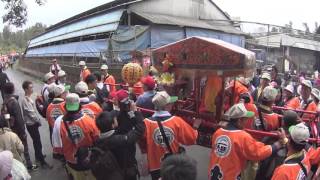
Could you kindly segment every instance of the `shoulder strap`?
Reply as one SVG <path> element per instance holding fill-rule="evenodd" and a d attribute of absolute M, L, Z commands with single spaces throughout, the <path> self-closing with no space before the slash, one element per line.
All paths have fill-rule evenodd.
<path fill-rule="evenodd" d="M 308 106 L 314 101 L 310 100 L 305 104 L 307 105 L 303 108 L 304 112 L 308 107 Z M 301 119 L 304 114 L 303 111 L 300 115 L 300 117 Z"/>
<path fill-rule="evenodd" d="M 164 129 L 160 119 L 156 117 L 155 118 L 156 122 L 157 121 L 160 131 L 161 134 L 163 138 L 166 145 L 167 149 L 169 152 L 170 153 L 172 154 L 173 152 L 170 145 L 167 137 L 164 131 Z"/>
<path fill-rule="evenodd" d="M 303 165 L 301 161 L 298 162 L 298 163 L 302 170 L 305 175 L 306 178 L 308 176 L 306 167 Z"/>
<path fill-rule="evenodd" d="M 266 129 L 264 123 L 264 119 L 262 115 L 261 109 L 258 105 L 257 110 L 258 108 L 258 114 L 261 125 L 262 130 L 265 131 L 266 131 Z"/>
<path fill-rule="evenodd" d="M 63 116 L 63 120 L 62 120 L 65 126 L 69 137 L 74 145 L 76 146 L 76 143 L 73 137 L 72 136 L 71 132 L 67 123 L 64 117 Z"/>
<path fill-rule="evenodd" d="M 44 100 L 44 92 L 49 88 L 47 87 L 46 87 L 42 90 L 41 95 L 43 98 Z"/>
<path fill-rule="evenodd" d="M 109 79 L 110 74 L 109 74 L 105 77 L 104 78 L 104 82 L 108 77 Z"/>
<path fill-rule="evenodd" d="M 15 97 L 11 97 L 7 99 L 3 102 L 3 106 L 5 106 L 7 108 L 8 103 L 13 100 L 14 100 Z"/>

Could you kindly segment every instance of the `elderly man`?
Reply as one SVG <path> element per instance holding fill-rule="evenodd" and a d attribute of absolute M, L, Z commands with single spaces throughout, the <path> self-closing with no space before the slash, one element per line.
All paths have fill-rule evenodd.
<path fill-rule="evenodd" d="M 256 103 L 260 102 L 262 97 L 264 96 L 262 96 L 263 92 L 263 89 L 268 86 L 271 81 L 271 78 L 269 73 L 263 73 L 260 80 L 260 84 L 258 88 L 256 88 L 256 89 L 252 94 L 255 104 Z"/>
<path fill-rule="evenodd" d="M 287 85 L 284 90 L 284 107 L 287 108 L 294 109 L 298 109 L 300 106 L 300 100 L 299 98 L 294 96 L 294 89 L 293 85 Z"/>
<path fill-rule="evenodd" d="M 60 65 L 57 63 L 57 59 L 53 59 L 52 61 L 52 65 L 50 67 L 50 72 L 51 72 L 57 77 L 59 72 L 61 69 Z"/>
<path fill-rule="evenodd" d="M 298 108 L 305 111 L 309 111 L 316 112 L 317 110 L 317 106 L 316 104 L 311 97 L 312 88 L 312 84 L 310 80 L 303 80 L 301 83 L 301 87 L 300 108 Z M 305 118 L 310 120 L 314 119 L 315 115 L 304 113 L 300 113 L 300 117 L 304 119 Z"/>

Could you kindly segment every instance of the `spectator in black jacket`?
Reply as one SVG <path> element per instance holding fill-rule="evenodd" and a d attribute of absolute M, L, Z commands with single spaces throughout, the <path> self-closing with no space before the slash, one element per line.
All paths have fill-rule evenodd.
<path fill-rule="evenodd" d="M 6 73 L 3 72 L 3 68 L 4 67 L 0 66 L 0 89 L 2 98 L 4 101 L 4 94 L 3 90 L 5 83 L 10 82 L 10 81 Z"/>
<path fill-rule="evenodd" d="M 179 154 L 175 154 L 170 156 L 163 161 L 161 165 L 161 180 L 196 180 L 197 176 L 197 174 L 196 161 L 188 156 Z"/>
<path fill-rule="evenodd" d="M 112 174 L 108 175 L 108 179 L 123 180 L 137 180 L 137 172 L 135 154 L 135 148 L 135 144 L 143 135 L 145 130 L 145 126 L 143 121 L 143 117 L 141 113 L 137 111 L 136 105 L 132 102 L 130 105 L 130 111 L 131 115 L 129 121 L 133 124 L 133 128 L 129 131 L 127 133 L 121 134 L 116 130 L 118 126 L 117 116 L 118 112 L 114 111 L 108 112 L 104 112 L 99 115 L 96 120 L 96 126 L 100 129 L 101 133 L 100 137 L 97 141 L 95 145 L 104 150 L 105 147 L 109 148 L 114 155 L 119 165 L 119 171 L 117 171 Z M 107 178 L 104 176 L 102 177 L 95 177 L 99 180 L 104 180 Z"/>
<path fill-rule="evenodd" d="M 27 135 L 25 131 L 25 122 L 23 118 L 20 106 L 18 100 L 19 97 L 16 95 L 14 95 L 14 84 L 10 82 L 9 82 L 4 85 L 3 91 L 4 89 L 4 105 L 5 105 L 7 109 L 7 113 L 8 113 L 10 117 L 9 121 L 10 123 L 10 127 L 14 133 L 16 133 L 22 142 L 24 146 L 24 156 L 26 161 L 27 169 L 30 170 L 34 170 L 38 168 L 37 166 L 32 164 L 30 157 L 30 155 L 28 149 L 27 139 Z"/>

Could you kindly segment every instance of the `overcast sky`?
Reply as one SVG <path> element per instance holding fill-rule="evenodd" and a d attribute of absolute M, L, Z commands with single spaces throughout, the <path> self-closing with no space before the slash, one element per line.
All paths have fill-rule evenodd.
<path fill-rule="evenodd" d="M 213 0 L 222 10 L 227 12 L 231 17 L 239 17 L 243 20 L 250 21 L 255 21 L 279 25 L 283 25 L 287 23 L 291 20 L 293 23 L 294 28 L 303 29 L 302 23 L 307 22 L 311 30 L 313 30 L 315 25 L 314 25 L 317 20 L 320 25 L 320 11 L 318 10 L 320 6 L 320 0 L 307 0 L 303 1 L 299 0 Z M 110 1 L 111 0 L 47 0 L 46 4 L 40 7 L 35 4 L 33 0 L 25 0 L 28 7 L 28 11 L 29 15 L 27 24 L 25 27 L 31 26 L 37 22 L 40 22 L 48 25 L 52 25 L 58 22 L 74 15 Z M 0 16 L 4 15 L 3 4 L 0 0 Z M 4 25 L 0 22 L 0 30 Z"/>

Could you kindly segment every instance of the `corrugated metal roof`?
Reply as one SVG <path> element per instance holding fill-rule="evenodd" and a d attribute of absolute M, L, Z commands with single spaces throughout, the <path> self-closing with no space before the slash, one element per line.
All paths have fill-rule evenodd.
<path fill-rule="evenodd" d="M 143 12 L 134 11 L 132 12 L 143 18 L 155 24 L 174 25 L 189 27 L 196 27 L 200 28 L 213 30 L 220 31 L 227 33 L 235 34 L 240 35 L 244 35 L 245 33 L 241 31 L 230 25 L 215 23 L 210 22 L 210 21 L 195 19 L 183 17 L 172 16 L 160 14 L 154 14 Z"/>
<path fill-rule="evenodd" d="M 308 39 L 306 39 L 295 37 L 290 36 L 286 34 L 275 34 L 277 35 L 273 35 L 255 38 L 256 44 L 260 45 L 265 46 L 271 47 L 278 48 L 282 45 L 283 46 L 294 47 L 298 48 L 311 50 L 316 51 L 320 51 L 320 42 Z"/>
<path fill-rule="evenodd" d="M 124 11 L 123 9 L 115 11 L 106 14 L 102 14 L 78 21 L 56 29 L 48 32 L 31 40 L 30 43 L 29 47 L 34 47 L 43 44 L 70 38 L 77 37 L 94 34 L 106 32 L 115 31 L 117 28 L 121 17 Z"/>

